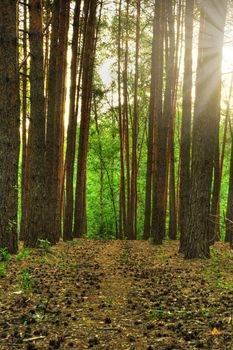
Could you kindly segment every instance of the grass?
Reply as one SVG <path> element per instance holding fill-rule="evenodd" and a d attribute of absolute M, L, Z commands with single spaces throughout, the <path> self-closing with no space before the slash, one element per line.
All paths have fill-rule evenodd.
<path fill-rule="evenodd" d="M 223 265 L 222 260 L 228 260 L 229 256 L 229 251 L 225 251 L 222 255 L 215 247 L 211 247 L 211 261 L 210 265 L 206 266 L 205 266 L 201 269 L 201 273 L 203 277 L 207 282 L 212 284 L 215 288 L 225 290 L 232 292 L 233 290 L 233 281 L 231 280 L 228 281 L 226 276 L 223 275 L 223 271 L 224 272 L 228 266 Z M 229 274 L 231 274 L 231 267 L 230 267 L 226 270 L 229 270 Z"/>
<path fill-rule="evenodd" d="M 21 271 L 23 272 L 22 273 L 20 279 L 20 289 L 26 291 L 31 291 L 33 288 L 33 282 L 30 274 L 28 270 L 26 269 Z"/>
<path fill-rule="evenodd" d="M 7 249 L 5 248 L 1 248 L 0 251 L 0 261 L 3 261 L 7 263 L 8 265 L 11 259 L 11 256 Z"/>
<path fill-rule="evenodd" d="M 47 239 L 45 240 L 39 239 L 37 243 L 37 247 L 48 252 L 51 251 L 51 244 Z"/>
<path fill-rule="evenodd" d="M 5 277 L 6 273 L 6 269 L 4 265 L 5 264 L 0 263 L 0 278 L 1 278 Z"/>
<path fill-rule="evenodd" d="M 16 262 L 19 262 L 30 255 L 31 253 L 32 252 L 28 249 L 26 249 L 21 252 L 17 254 L 15 258 Z"/>

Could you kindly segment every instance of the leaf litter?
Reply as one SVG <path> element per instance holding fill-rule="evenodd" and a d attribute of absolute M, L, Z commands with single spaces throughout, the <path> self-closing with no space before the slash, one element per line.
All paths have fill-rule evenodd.
<path fill-rule="evenodd" d="M 61 242 L 49 251 L 44 251 L 40 249 L 32 250 L 30 254 L 20 261 L 12 258 L 9 264 L 6 275 L 0 279 L 0 350 L 79 349 L 145 350 L 206 349 L 233 350 L 233 252 L 228 250 L 226 244 L 218 243 L 212 250 L 213 259 L 209 261 L 196 260 L 192 261 L 185 260 L 178 252 L 178 242 L 166 243 L 162 246 L 156 246 L 144 241 L 111 241 L 79 240 L 73 244 Z M 27 283 L 23 284 L 23 277 Z"/>

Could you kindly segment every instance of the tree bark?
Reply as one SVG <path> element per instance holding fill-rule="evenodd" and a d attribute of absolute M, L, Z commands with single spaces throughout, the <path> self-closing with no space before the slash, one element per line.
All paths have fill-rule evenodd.
<path fill-rule="evenodd" d="M 192 157 L 191 180 L 191 189 L 189 209 L 188 241 L 185 250 L 185 258 L 210 258 L 210 253 L 209 246 L 210 244 L 208 232 L 209 232 L 209 224 L 211 189 L 214 155 L 214 142 L 219 121 L 221 90 L 221 73 L 222 51 L 227 4 L 227 0 L 222 1 L 212 0 L 202 0 L 200 4 L 201 8 L 198 56 L 196 87 L 196 96 L 194 112 L 193 134 Z"/>
<path fill-rule="evenodd" d="M 185 15 L 185 46 L 184 67 L 183 90 L 182 117 L 181 135 L 180 154 L 180 175 L 179 198 L 179 220 L 180 242 L 180 251 L 184 250 L 186 243 L 186 239 L 185 234 L 187 231 L 190 188 L 190 158 L 191 136 L 191 127 L 192 105 L 192 49 L 193 27 L 193 22 L 194 0 L 186 0 Z"/>
<path fill-rule="evenodd" d="M 27 22 L 27 12 L 28 5 L 26 0 L 23 6 L 23 17 L 24 15 L 23 21 L 24 25 L 23 40 L 23 61 L 24 59 L 22 70 L 23 73 L 22 78 L 22 98 L 21 102 L 22 106 L 22 156 L 21 179 L 21 212 L 20 235 L 20 239 L 24 240 L 26 228 L 28 203 L 29 203 L 27 198 L 28 192 L 28 179 L 27 181 L 28 171 L 27 156 L 28 154 L 29 144 L 27 141 L 27 111 L 28 107 L 27 98 L 27 92 L 28 87 L 27 80 L 27 74 L 28 68 L 27 55 L 28 57 L 27 50 L 28 43 L 27 34 L 28 29 Z"/>
<path fill-rule="evenodd" d="M 136 43 L 135 62 L 135 66 L 134 89 L 134 109 L 133 114 L 132 137 L 132 149 L 131 172 L 131 183 L 129 212 L 128 221 L 128 227 L 129 237 L 136 240 L 137 234 L 136 230 L 137 212 L 137 153 L 138 131 L 138 112 L 139 114 L 138 105 L 138 93 L 139 71 L 139 55 L 140 33 L 140 13 L 141 1 L 137 0 L 137 9 L 136 32 Z"/>
<path fill-rule="evenodd" d="M 55 0 L 54 5 L 51 40 L 50 59 L 49 65 L 48 88 L 48 104 L 47 127 L 47 135 L 46 139 L 47 153 L 47 167 L 48 189 L 48 206 L 49 240 L 53 243 L 57 243 L 61 235 L 61 219 L 62 199 L 64 163 L 63 155 L 64 151 L 64 109 L 65 87 L 67 41 L 69 17 L 69 7 L 70 1 L 68 0 L 61 1 Z"/>
<path fill-rule="evenodd" d="M 159 81 L 159 71 L 161 68 L 162 63 L 161 60 L 163 53 L 163 39 L 161 39 L 161 25 L 160 21 L 161 9 L 161 2 L 156 1 L 155 5 L 155 9 L 153 29 L 152 55 L 151 72 L 150 99 L 149 112 L 148 131 L 147 154 L 147 164 L 146 187 L 145 204 L 144 227 L 144 239 L 148 239 L 150 237 L 151 227 L 151 209 L 152 187 L 152 169 L 154 169 L 154 178 L 156 178 L 156 173 L 157 168 L 155 165 L 153 168 L 153 160 L 156 166 L 156 158 L 155 151 L 157 139 L 157 131 L 158 107 L 158 103 L 156 100 L 158 97 L 159 91 L 158 87 Z"/>
<path fill-rule="evenodd" d="M 82 237 L 86 232 L 86 169 L 87 157 L 88 143 L 89 131 L 91 108 L 91 100 L 92 94 L 91 92 L 94 68 L 95 50 L 96 19 L 97 0 L 89 1 L 89 12 L 86 37 L 87 35 L 87 40 L 85 40 L 82 83 L 82 98 L 81 115 L 78 158 L 78 165 L 76 186 L 75 207 L 75 216 L 73 234 L 74 237 Z"/>
<path fill-rule="evenodd" d="M 16 253 L 18 248 L 17 237 L 17 221 L 18 199 L 18 168 L 19 154 L 20 136 L 19 132 L 20 116 L 19 83 L 18 51 L 17 32 L 17 1 L 2 0 L 0 3 L 0 41 L 1 45 L 0 56 L 0 143 L 0 211 L 0 248 L 7 248 L 10 253 Z"/>
<path fill-rule="evenodd" d="M 66 163 L 66 189 L 65 202 L 64 225 L 64 229 L 63 236 L 64 240 L 72 240 L 73 218 L 73 188 L 74 166 L 75 153 L 76 137 L 77 121 L 77 117 L 75 109 L 75 99 L 77 90 L 76 88 L 77 78 L 78 56 L 79 33 L 80 11 L 81 0 L 77 0 L 75 6 L 73 25 L 72 51 L 71 70 L 70 96 L 69 119 L 67 138 Z"/>
<path fill-rule="evenodd" d="M 46 189 L 45 166 L 45 110 L 44 87 L 43 45 L 42 22 L 42 5 L 41 0 L 29 0 L 29 11 L 30 33 L 29 39 L 31 59 L 30 62 L 30 99 L 31 103 L 30 108 L 30 152 L 28 160 L 29 164 L 28 191 L 28 212 L 26 226 L 26 233 L 24 241 L 25 245 L 35 247 L 37 244 L 38 239 L 43 238 L 46 227 L 45 221 L 47 220 L 44 204 L 46 198 L 45 187 Z"/>

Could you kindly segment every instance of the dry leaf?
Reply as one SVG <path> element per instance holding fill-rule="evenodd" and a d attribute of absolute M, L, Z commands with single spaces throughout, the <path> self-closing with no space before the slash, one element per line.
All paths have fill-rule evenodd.
<path fill-rule="evenodd" d="M 222 333 L 222 332 L 215 328 L 211 331 L 211 335 L 218 335 Z"/>

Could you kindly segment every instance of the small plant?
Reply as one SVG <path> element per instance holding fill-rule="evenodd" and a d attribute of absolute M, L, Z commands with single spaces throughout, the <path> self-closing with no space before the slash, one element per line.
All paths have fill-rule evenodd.
<path fill-rule="evenodd" d="M 30 262 L 43 264 L 47 264 L 48 263 L 48 259 L 45 257 L 42 257 L 38 258 L 30 258 Z"/>
<path fill-rule="evenodd" d="M 128 259 L 129 257 L 129 253 L 126 251 L 124 251 L 120 253 L 120 256 L 125 259 Z"/>
<path fill-rule="evenodd" d="M 20 284 L 20 289 L 24 290 L 28 290 L 28 291 L 32 290 L 33 286 L 33 284 L 32 279 L 28 270 L 23 270 L 22 272 Z"/>
<path fill-rule="evenodd" d="M 160 309 L 152 309 L 150 310 L 149 311 L 149 317 L 152 319 L 172 319 L 176 317 L 187 317 L 192 315 L 194 313 L 190 310 L 183 309 L 179 310 L 172 310 L 172 311 Z"/>
<path fill-rule="evenodd" d="M 37 244 L 38 248 L 42 249 L 46 251 L 50 251 L 51 249 L 51 244 L 47 239 L 45 240 L 39 239 Z"/>
<path fill-rule="evenodd" d="M 67 244 L 75 245 L 76 244 L 81 244 L 81 241 L 77 239 L 73 240 L 66 241 Z"/>
<path fill-rule="evenodd" d="M 11 256 L 6 248 L 1 248 L 0 251 L 0 261 L 5 261 L 8 265 L 11 259 Z"/>
<path fill-rule="evenodd" d="M 15 258 L 17 262 L 21 261 L 22 259 L 30 255 L 31 251 L 27 249 L 24 250 L 18 254 L 17 254 Z"/>
<path fill-rule="evenodd" d="M 210 310 L 206 308 L 202 308 L 201 311 L 202 316 L 207 318 L 210 317 Z"/>
<path fill-rule="evenodd" d="M 48 301 L 49 303 L 48 299 L 42 299 L 38 305 L 38 308 L 41 310 L 46 310 L 46 309 L 48 305 Z"/>
<path fill-rule="evenodd" d="M 165 310 L 161 309 L 152 309 L 154 310 L 150 310 L 149 313 L 149 317 L 152 319 L 162 319 L 166 317 L 167 316 L 167 312 Z"/>
<path fill-rule="evenodd" d="M 5 277 L 6 271 L 5 266 L 2 264 L 0 264 L 0 278 L 1 278 Z"/>
<path fill-rule="evenodd" d="M 160 255 L 160 259 L 162 263 L 163 262 L 167 261 L 168 257 L 168 254 L 164 251 L 166 250 L 162 250 Z"/>
<path fill-rule="evenodd" d="M 221 280 L 219 282 L 218 280 L 217 287 L 217 288 L 225 290 L 232 292 L 233 292 L 233 283 L 231 282 L 225 282 Z"/>
<path fill-rule="evenodd" d="M 104 306 L 107 307 L 112 307 L 113 303 L 113 300 L 111 298 L 107 298 L 103 303 Z"/>

